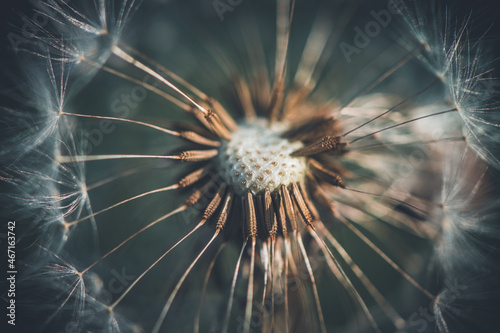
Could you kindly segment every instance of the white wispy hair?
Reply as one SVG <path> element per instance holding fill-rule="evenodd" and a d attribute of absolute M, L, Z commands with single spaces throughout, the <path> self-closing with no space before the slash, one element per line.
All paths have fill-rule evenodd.
<path fill-rule="evenodd" d="M 78 226 L 69 224 L 69 221 L 74 221 L 85 215 L 91 214 L 92 210 L 87 191 L 85 167 L 83 163 L 77 163 L 71 166 L 61 164 L 56 160 L 61 151 L 71 155 L 76 153 L 73 147 L 69 147 L 63 143 L 59 142 L 59 146 L 53 143 L 44 145 L 33 149 L 27 154 L 22 157 L 22 163 L 12 163 L 4 168 L 2 174 L 2 180 L 12 187 L 10 193 L 5 194 L 16 205 L 10 209 L 27 225 L 23 225 L 23 233 L 25 237 L 32 237 L 38 239 L 37 244 L 53 251 L 57 252 L 61 250 L 70 236 Z M 95 221 L 91 218 L 91 225 L 95 233 Z M 43 260 L 37 263 L 42 264 Z"/>
<path fill-rule="evenodd" d="M 59 254 L 55 251 L 40 246 L 38 254 L 45 264 L 29 275 L 24 274 L 20 285 L 25 288 L 38 288 L 38 296 L 46 306 L 42 307 L 37 303 L 30 303 L 24 306 L 35 313 L 40 322 L 39 331 L 46 331 L 56 316 L 60 318 L 72 318 L 62 325 L 63 330 L 71 331 L 83 326 L 88 327 L 95 331 L 103 331 L 113 333 L 117 333 L 126 331 L 135 332 L 132 325 L 118 313 L 107 311 L 107 305 L 103 302 L 102 287 L 102 280 L 95 274 L 83 275 L 76 269 L 76 264 L 65 258 L 63 254 Z"/>
<path fill-rule="evenodd" d="M 472 38 L 471 35 L 476 35 L 471 16 L 465 18 L 461 20 L 454 15 L 449 8 L 441 6 L 433 0 L 424 4 L 417 1 L 403 3 L 405 21 L 417 45 L 416 55 L 428 69 L 434 73 L 447 87 L 447 94 L 461 116 L 464 124 L 463 130 L 469 144 L 484 161 L 496 168 L 500 168 L 498 141 L 500 140 L 499 132 L 500 124 L 500 109 L 498 87 L 500 83 L 493 75 L 492 70 L 496 61 L 491 59 L 488 48 L 483 38 Z M 410 42 L 411 47 L 415 48 L 415 44 Z"/>
<path fill-rule="evenodd" d="M 35 33 L 25 32 L 27 37 L 37 41 L 36 45 L 21 50 L 39 57 L 77 65 L 73 69 L 74 73 L 73 80 L 79 81 L 82 86 L 98 71 L 100 65 L 104 64 L 109 58 L 111 54 L 111 48 L 118 42 L 127 23 L 137 8 L 141 0 L 125 0 L 118 4 L 110 0 L 71 1 L 65 0 L 44 0 L 36 3 L 36 14 L 45 17 L 48 23 L 43 25 L 33 20 L 29 20 L 36 29 Z"/>
<path fill-rule="evenodd" d="M 500 239 L 499 214 L 499 195 L 495 187 L 497 176 L 495 169 L 499 169 L 500 111 L 498 82 L 492 71 L 497 62 L 490 57 L 488 46 L 483 37 L 475 38 L 472 15 L 461 19 L 456 17 L 449 8 L 440 6 L 438 2 L 423 3 L 406 1 L 404 5 L 406 23 L 417 43 L 410 43 L 414 49 L 418 45 L 417 57 L 445 86 L 445 96 L 458 111 L 465 142 L 456 143 L 445 152 L 443 172 L 442 201 L 444 217 L 441 223 L 442 235 L 436 245 L 439 265 L 444 274 L 444 287 L 435 300 L 433 309 L 437 328 L 440 332 L 455 332 L 459 327 L 465 332 L 481 329 L 488 332 L 498 322 L 495 313 L 498 309 L 495 304 L 500 292 L 497 278 L 499 274 L 498 243 Z M 478 304 L 484 305 L 479 310 Z"/>
<path fill-rule="evenodd" d="M 450 154 L 450 158 L 445 161 L 443 190 L 442 194 L 444 210 L 443 233 L 443 239 L 439 247 L 442 265 L 446 273 L 455 275 L 465 268 L 470 270 L 471 266 L 480 271 L 493 267 L 487 267 L 493 265 L 487 253 L 496 252 L 494 244 L 485 243 L 481 238 L 486 237 L 499 240 L 500 236 L 500 226 L 496 223 L 500 217 L 497 209 L 499 202 L 494 193 L 495 189 L 491 182 L 493 175 L 486 164 L 470 149 L 464 149 L 457 144 L 453 150 L 455 154 Z"/>
<path fill-rule="evenodd" d="M 69 78 L 72 66 L 64 63 L 54 62 L 49 56 L 45 59 L 29 59 L 31 65 L 24 68 L 21 74 L 22 81 L 17 84 L 17 95 L 10 96 L 18 101 L 20 105 L 17 110 L 11 109 L 4 109 L 4 115 L 11 125 L 9 130 L 11 134 L 3 147 L 0 154 L 11 160 L 17 158 L 43 144 L 52 144 L 55 150 L 60 140 L 62 133 L 68 133 L 72 127 L 72 121 L 63 121 L 64 126 L 60 126 L 60 113 L 65 109 L 68 91 Z M 53 140 L 48 143 L 47 140 Z"/>
<path fill-rule="evenodd" d="M 113 1 L 97 0 L 74 3 L 64 0 L 37 1 L 37 14 L 45 16 L 49 22 L 45 25 L 26 18 L 37 28 L 36 34 L 29 31 L 23 33 L 37 42 L 22 50 L 23 63 L 28 65 L 21 67 L 13 81 L 17 86 L 15 96 L 9 96 L 19 101 L 17 109 L 4 108 L 3 112 L 10 133 L 2 145 L 0 154 L 13 161 L 17 158 L 45 143 L 47 139 L 53 140 L 55 147 L 63 134 L 70 133 L 75 122 L 67 119 L 61 120 L 61 113 L 68 112 L 66 100 L 84 86 L 107 60 L 111 53 L 111 47 L 117 43 L 126 24 L 137 7 L 137 1 L 124 1 L 117 7 Z"/>

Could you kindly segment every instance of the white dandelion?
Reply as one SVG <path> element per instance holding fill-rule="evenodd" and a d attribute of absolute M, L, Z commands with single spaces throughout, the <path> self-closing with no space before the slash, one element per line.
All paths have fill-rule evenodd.
<path fill-rule="evenodd" d="M 39 290 L 26 307 L 43 308 L 43 314 L 25 327 L 42 331 L 141 332 L 268 332 L 331 331 L 356 332 L 493 331 L 494 313 L 482 312 L 482 320 L 473 320 L 478 308 L 499 298 L 481 294 L 495 283 L 480 278 L 495 276 L 497 268 L 493 258 L 498 252 L 497 193 L 486 185 L 497 181 L 493 171 L 498 167 L 499 112 L 496 93 L 488 88 L 494 63 L 485 58 L 483 41 L 472 39 L 468 19 L 457 18 L 435 4 L 413 1 L 254 1 L 145 3 L 139 11 L 137 2 L 96 0 L 78 4 L 64 0 L 51 0 L 38 3 L 35 11 L 52 19 L 31 36 L 39 45 L 25 50 L 25 111 L 4 109 L 6 123 L 17 127 L 2 145 L 6 163 L 0 179 L 10 187 L 6 195 L 9 211 L 24 226 L 22 242 L 30 250 L 22 285 Z"/>

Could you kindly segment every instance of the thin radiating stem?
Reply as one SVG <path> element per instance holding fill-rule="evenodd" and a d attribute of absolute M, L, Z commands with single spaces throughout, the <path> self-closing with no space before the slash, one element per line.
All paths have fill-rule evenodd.
<path fill-rule="evenodd" d="M 295 4 L 295 0 L 277 0 L 277 17 L 276 22 L 277 26 L 276 41 L 276 49 L 275 74 L 270 103 L 270 120 L 276 120 L 279 115 L 279 112 L 282 105 L 284 95 L 286 67 L 290 35 Z"/>
<path fill-rule="evenodd" d="M 435 116 L 458 111 L 456 108 L 452 109 L 438 112 L 432 114 L 419 117 L 402 122 L 382 129 L 376 131 L 350 141 L 349 144 L 352 144 L 359 141 L 372 136 L 381 132 L 395 128 L 404 125 L 420 120 Z"/>
<path fill-rule="evenodd" d="M 463 136 L 458 137 L 449 137 L 440 139 L 430 140 L 419 140 L 407 142 L 385 142 L 377 144 L 368 145 L 357 147 L 351 147 L 347 150 L 352 151 L 357 151 L 355 152 L 366 150 L 396 146 L 416 145 L 421 144 L 430 144 L 444 142 L 454 142 L 465 141 L 466 138 Z"/>
<path fill-rule="evenodd" d="M 285 313 L 285 332 L 288 333 L 290 330 L 289 326 L 290 318 L 289 308 L 288 289 L 288 285 L 289 263 L 289 259 L 288 259 L 290 251 L 290 245 L 289 238 L 287 237 L 284 242 L 285 242 L 285 254 L 284 252 L 285 260 L 285 265 L 284 286 L 284 291 Z"/>
<path fill-rule="evenodd" d="M 134 280 L 131 284 L 119 297 L 113 304 L 108 307 L 112 311 L 123 299 L 137 284 L 148 272 L 152 269 L 166 256 L 174 249 L 197 230 L 202 226 L 204 221 L 203 221 L 198 224 L 180 240 L 165 252 L 142 273 Z"/>
<path fill-rule="evenodd" d="M 135 196 L 124 200 L 110 206 L 99 211 L 74 221 L 66 223 L 70 226 L 72 226 L 84 221 L 90 218 L 92 218 L 100 214 L 127 203 L 132 201 L 152 194 L 166 192 L 174 189 L 178 189 L 180 187 L 176 184 L 174 184 L 174 185 L 146 192 Z"/>
<path fill-rule="evenodd" d="M 218 250 L 214 257 L 211 261 L 206 273 L 204 281 L 200 299 L 197 312 L 195 318 L 194 327 L 193 329 L 195 333 L 199 333 L 199 326 L 200 322 L 201 312 L 202 305 L 206 291 L 208 283 L 216 261 L 223 249 L 226 245 L 227 243 L 225 242 L 220 245 Z"/>
<path fill-rule="evenodd" d="M 356 205 L 346 200 L 337 199 L 335 203 L 354 208 L 358 211 L 363 213 L 371 218 L 375 217 L 386 223 L 391 225 L 399 229 L 404 230 L 407 232 L 411 232 L 416 236 L 427 239 L 432 239 L 432 235 L 436 235 L 437 231 L 435 228 L 416 222 L 407 215 L 394 210 L 394 207 L 390 206 L 388 211 L 387 208 L 388 206 L 374 200 L 369 202 L 362 201 L 362 206 Z M 386 213 L 386 215 L 380 215 L 375 213 L 378 210 L 382 211 L 382 214 Z M 387 215 L 390 211 L 391 215 Z M 384 206 L 386 210 L 382 209 Z"/>
<path fill-rule="evenodd" d="M 161 132 L 175 136 L 180 137 L 199 144 L 203 144 L 213 146 L 219 146 L 220 142 L 207 139 L 199 135 L 195 136 L 186 137 L 182 132 L 168 129 L 152 124 L 134 120 L 122 118 L 102 116 L 78 114 L 62 112 L 62 115 L 79 117 L 88 118 L 103 119 L 122 122 L 135 124 L 138 125 L 143 126 L 154 129 Z M 194 134 L 194 132 L 191 133 Z"/>
<path fill-rule="evenodd" d="M 305 87 L 309 84 L 311 77 L 318 62 L 325 49 L 330 34 L 331 34 L 333 22 L 329 16 L 324 14 L 326 12 L 319 11 L 315 19 L 304 48 L 301 59 L 296 71 L 294 79 L 294 84 L 298 87 Z"/>
<path fill-rule="evenodd" d="M 245 310 L 245 315 L 243 329 L 243 333 L 248 333 L 250 330 L 250 324 L 251 320 L 252 310 L 254 291 L 254 281 L 255 259 L 255 251 L 256 241 L 255 237 L 252 237 L 251 250 L 251 255 L 250 268 L 249 279 L 248 283 L 247 296 Z"/>
<path fill-rule="evenodd" d="M 213 236 L 210 240 L 198 255 L 193 261 L 185 272 L 180 279 L 174 289 L 167 301 L 160 314 L 158 318 L 152 331 L 152 333 L 158 333 L 169 311 L 173 301 L 175 298 L 180 288 L 191 271 L 192 269 L 201 257 L 217 237 L 220 233 L 220 229 L 216 229 L 216 230 Z"/>
<path fill-rule="evenodd" d="M 365 303 L 363 299 L 358 292 L 336 258 L 333 254 L 330 249 L 326 244 L 324 240 L 319 236 L 317 231 L 315 228 L 311 228 L 312 231 L 310 233 L 314 238 L 325 254 L 330 257 L 345 282 L 344 286 L 348 287 L 348 291 L 354 298 L 361 307 L 363 311 L 367 317 L 371 325 L 377 333 L 381 333 L 381 332 L 376 322 Z"/>
<path fill-rule="evenodd" d="M 308 272 L 311 282 L 313 289 L 314 296 L 318 313 L 319 320 L 321 329 L 321 332 L 325 333 L 327 332 L 320 300 L 315 278 L 310 262 L 305 249 L 300 233 L 297 236 L 298 244 Z"/>
<path fill-rule="evenodd" d="M 333 202 L 325 196 L 323 189 L 318 185 L 319 192 L 315 192 L 324 207 L 328 209 L 332 214 L 334 216 L 345 225 L 380 256 L 408 281 L 429 298 L 434 301 L 435 296 L 433 295 L 412 278 L 398 265 L 391 259 L 379 248 L 362 233 L 356 226 L 343 216 L 341 215 L 334 209 Z M 323 241 L 319 236 L 318 238 Z"/>
<path fill-rule="evenodd" d="M 248 238 L 243 244 L 237 261 L 233 276 L 228 303 L 223 323 L 221 332 L 223 333 L 227 333 L 232 308 L 234 299 L 234 294 L 236 286 L 238 276 L 241 262 L 243 254 L 248 242 Z"/>
<path fill-rule="evenodd" d="M 264 258 L 262 255 L 261 257 L 261 261 L 265 267 L 264 268 L 264 278 L 262 298 L 261 305 L 261 309 L 263 326 L 263 328 L 266 321 L 266 317 L 265 302 L 269 284 L 268 284 L 271 267 L 270 269 L 270 242 L 267 241 L 263 243 L 263 245 L 264 251 L 260 253 L 264 253 Z"/>
<path fill-rule="evenodd" d="M 356 289 L 336 258 L 326 244 L 323 238 L 320 237 L 314 226 L 315 216 L 318 213 L 313 213 L 306 202 L 310 202 L 308 198 L 304 199 L 299 187 L 295 182 L 292 186 L 292 193 L 298 210 L 304 223 L 309 228 L 309 233 L 313 236 L 324 252 L 326 257 L 334 261 L 335 271 L 332 269 L 333 273 L 340 273 L 340 277 L 344 281 L 343 286 L 347 287 L 347 291 L 349 292 L 362 308 L 374 329 L 378 331 L 379 330 L 375 321 L 368 309 L 364 301 Z"/>
<path fill-rule="evenodd" d="M 336 214 L 335 217 L 337 218 L 351 230 L 380 256 L 389 264 L 400 274 L 409 282 L 413 285 L 431 300 L 435 300 L 435 296 L 433 295 L 423 287 L 411 277 L 398 265 L 391 259 L 379 248 L 362 233 L 355 225 L 339 214 Z"/>
<path fill-rule="evenodd" d="M 218 154 L 218 150 L 214 149 L 212 150 L 194 150 L 183 152 L 177 155 L 146 155 L 124 154 L 114 154 L 92 155 L 77 155 L 73 156 L 65 155 L 61 155 L 56 158 L 57 163 L 73 163 L 93 161 L 111 160 L 122 159 L 169 159 L 173 160 L 196 161 L 201 161 L 213 158 Z"/>
<path fill-rule="evenodd" d="M 271 308 L 270 310 L 271 316 L 269 332 L 271 332 L 273 327 L 274 327 L 274 322 L 275 318 L 274 317 L 275 308 L 274 277 L 274 271 L 275 259 L 276 251 L 278 251 L 278 243 L 277 243 L 275 238 L 271 238 L 270 255 L 269 270 L 270 268 L 270 276 L 271 282 L 270 280 L 271 300 Z"/>
<path fill-rule="evenodd" d="M 180 108 L 185 111 L 190 111 L 191 109 L 188 104 L 185 103 L 174 97 L 162 90 L 141 80 L 132 77 L 117 70 L 111 68 L 107 66 L 96 63 L 86 58 L 80 59 L 90 65 L 116 76 L 131 82 L 139 85 L 146 89 L 171 102 L 176 105 Z"/>
<path fill-rule="evenodd" d="M 73 163 L 93 161 L 107 160 L 120 159 L 174 159 L 180 159 L 179 156 L 145 155 L 121 154 L 105 154 L 103 155 L 86 155 L 64 156 L 58 156 L 55 160 L 59 163 Z"/>
<path fill-rule="evenodd" d="M 173 84 L 161 75 L 131 56 L 119 47 L 115 45 L 112 49 L 113 54 L 114 54 L 120 58 L 148 74 L 152 75 L 154 77 L 178 93 L 182 96 L 198 109 L 205 114 L 208 112 L 207 110 L 197 103 L 190 97 L 183 92 Z"/>
<path fill-rule="evenodd" d="M 377 197 L 391 201 L 392 201 L 405 206 L 409 208 L 411 208 L 420 213 L 424 216 L 428 216 L 426 211 L 415 206 L 402 200 L 401 200 L 381 194 L 372 193 L 355 189 L 348 187 L 347 187 L 343 189 L 346 190 L 357 193 L 362 194 L 368 195 L 373 197 Z"/>
<path fill-rule="evenodd" d="M 402 101 L 390 108 L 384 112 L 372 118 L 358 126 L 346 132 L 339 137 L 345 137 L 350 134 L 378 119 L 392 112 L 409 101 L 417 97 L 422 94 L 434 85 L 437 81 L 438 80 L 435 80 L 421 90 L 416 93 L 415 94 L 408 97 Z M 352 102 L 347 106 L 346 107 L 350 106 Z"/>
<path fill-rule="evenodd" d="M 202 100 L 207 100 L 208 96 L 200 90 L 164 66 L 148 56 L 141 52 L 122 42 L 119 43 L 126 49 L 132 53 L 142 58 L 147 61 L 167 75 L 171 77 L 176 81 L 188 89 Z"/>
<path fill-rule="evenodd" d="M 352 259 L 347 252 L 328 230 L 325 226 L 322 221 L 317 220 L 314 224 L 318 225 L 321 231 L 326 237 L 336 250 L 342 257 L 345 262 L 349 265 L 358 278 L 363 284 L 368 291 L 384 311 L 398 329 L 403 329 L 405 321 L 389 303 L 368 278 L 357 264 Z"/>
<path fill-rule="evenodd" d="M 128 170 L 121 173 L 117 175 L 111 176 L 96 182 L 86 187 L 87 191 L 90 191 L 105 185 L 115 180 L 119 179 L 123 177 L 129 176 L 135 173 L 140 171 L 140 168 L 133 168 L 135 169 Z"/>
<path fill-rule="evenodd" d="M 367 87 L 361 91 L 352 98 L 351 97 L 351 102 L 344 107 L 348 107 L 352 105 L 356 99 L 357 97 L 362 96 L 366 94 L 376 87 L 386 79 L 396 72 L 399 69 L 415 57 L 415 53 L 411 53 L 405 57 L 378 77 L 376 80 Z"/>
<path fill-rule="evenodd" d="M 325 47 L 325 49 L 318 60 L 315 66 L 314 70 L 304 82 L 304 86 L 309 85 L 314 87 L 318 81 L 320 76 L 324 73 L 325 68 L 333 52 L 337 46 L 347 26 L 352 19 L 359 5 L 360 0 L 350 0 L 352 1 L 345 2 L 345 4 L 338 16 L 337 25 L 329 39 L 328 43 Z"/>
<path fill-rule="evenodd" d="M 116 251 L 131 240 L 146 230 L 160 222 L 180 212 L 184 211 L 187 207 L 186 205 L 182 205 L 182 206 L 166 214 L 150 223 L 133 234 L 112 249 L 103 256 L 89 266 L 84 270 L 80 273 L 83 275 L 93 267 L 103 260 Z"/>

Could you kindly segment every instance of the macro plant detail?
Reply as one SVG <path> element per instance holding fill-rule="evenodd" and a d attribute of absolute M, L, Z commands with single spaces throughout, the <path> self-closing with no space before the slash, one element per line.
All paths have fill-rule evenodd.
<path fill-rule="evenodd" d="M 22 241 L 29 255 L 22 284 L 38 293 L 24 308 L 40 310 L 40 318 L 34 318 L 38 331 L 90 332 L 301 332 L 471 332 L 480 327 L 487 332 L 492 324 L 462 309 L 464 299 L 483 305 L 493 300 L 480 293 L 481 276 L 494 277 L 499 267 L 488 257 L 497 254 L 496 194 L 489 186 L 498 167 L 499 109 L 492 73 L 495 64 L 486 57 L 481 40 L 471 40 L 468 21 L 457 18 L 433 1 L 265 1 L 150 4 L 146 2 L 99 0 L 88 1 L 50 0 L 37 3 L 36 12 L 50 21 L 28 36 L 38 43 L 21 49 L 26 76 L 21 89 L 24 109 L 2 108 L 7 134 L 0 151 L 5 162 L 0 179 L 10 190 L 1 198 L 24 230 Z M 150 5 L 154 12 L 140 13 Z"/>

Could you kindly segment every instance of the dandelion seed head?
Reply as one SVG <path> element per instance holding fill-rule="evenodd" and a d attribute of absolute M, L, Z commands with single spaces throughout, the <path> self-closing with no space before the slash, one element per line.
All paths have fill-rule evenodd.
<path fill-rule="evenodd" d="M 281 124 L 266 126 L 264 120 L 243 124 L 237 131 L 233 132 L 232 139 L 222 145 L 219 161 L 221 171 L 225 180 L 234 187 L 236 192 L 241 195 L 249 190 L 254 194 L 259 194 L 267 188 L 274 192 L 282 184 L 289 185 L 295 182 L 300 182 L 304 180 L 307 167 L 305 157 L 291 157 L 292 152 L 304 146 L 301 142 L 291 142 L 279 136 L 285 127 Z"/>
<path fill-rule="evenodd" d="M 435 287 L 413 276 L 426 268 L 427 248 L 438 249 L 440 266 L 450 277 L 474 263 L 489 262 L 475 236 L 499 231 L 484 226 L 488 216 L 495 216 L 498 200 L 478 209 L 476 187 L 483 177 L 479 168 L 466 173 L 453 157 L 469 158 L 461 152 L 486 140 L 492 145 L 498 142 L 496 107 L 484 100 L 489 63 L 482 65 L 474 46 L 469 50 L 467 29 L 459 22 L 427 20 L 418 9 L 412 21 L 410 2 L 403 2 L 410 34 L 407 53 L 400 45 L 386 45 L 388 29 L 380 29 L 380 35 L 360 38 L 389 11 L 345 1 L 325 1 L 312 23 L 304 1 L 278 0 L 275 9 L 255 2 L 242 4 L 258 10 L 253 14 L 242 7 L 225 13 L 228 20 L 212 23 L 215 14 L 187 4 L 184 20 L 190 28 L 179 29 L 178 48 L 158 43 L 159 30 L 147 29 L 140 44 L 119 36 L 138 2 L 134 1 L 91 0 L 79 3 L 62 0 L 42 1 L 38 10 L 52 20 L 34 37 L 41 46 L 28 53 L 40 57 L 29 84 L 29 106 L 36 112 L 27 118 L 21 150 L 27 152 L 2 178 L 17 188 L 15 197 L 32 222 L 37 244 L 52 251 L 37 266 L 47 266 L 40 273 L 58 299 L 48 316 L 55 329 L 66 308 L 72 308 L 77 329 L 113 332 L 158 332 L 183 330 L 194 323 L 194 331 L 234 331 L 239 324 L 243 331 L 328 331 L 350 326 L 355 320 L 375 331 L 388 332 L 386 321 L 399 330 L 420 303 L 416 298 L 400 308 L 396 298 L 385 298 L 392 286 L 379 283 L 387 272 L 369 266 L 373 258 L 390 265 L 404 282 L 440 306 L 434 309 L 440 330 L 448 332 L 443 314 L 448 302 Z M 107 88 L 95 93 L 110 76 L 137 85 L 113 101 L 97 97 L 111 94 Z M 336 290 L 327 287 L 335 279 L 357 306 L 352 313 L 340 313 Z M 150 95 L 164 99 L 165 107 L 141 107 L 141 112 L 129 112 Z M 150 158 L 163 163 L 148 174 Z M 359 46 L 361 38 L 381 51 Z M 143 46 L 152 41 L 160 56 Z M 369 12 L 374 19 L 367 23 L 361 19 Z M 360 66 L 346 66 L 350 56 Z M 276 26 L 276 43 L 268 34 Z M 226 41 L 218 27 L 230 32 Z M 330 2 L 339 16 L 330 15 Z M 181 214 L 186 224 L 175 225 Z"/>

